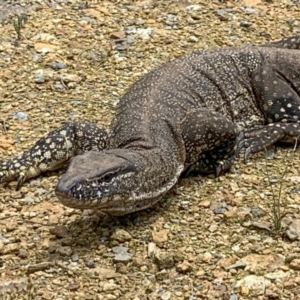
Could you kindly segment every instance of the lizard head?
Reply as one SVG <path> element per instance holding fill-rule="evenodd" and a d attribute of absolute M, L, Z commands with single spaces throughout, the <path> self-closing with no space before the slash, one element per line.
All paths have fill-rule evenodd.
<path fill-rule="evenodd" d="M 135 189 L 135 175 L 137 171 L 136 165 L 130 160 L 130 156 L 125 149 L 120 150 L 116 149 L 103 152 L 99 152 L 91 151 L 75 157 L 71 160 L 68 170 L 61 178 L 55 190 L 57 196 L 62 204 L 69 207 L 83 209 L 99 209 L 104 212 L 114 215 L 121 215 L 129 212 L 130 204 L 132 193 Z"/>

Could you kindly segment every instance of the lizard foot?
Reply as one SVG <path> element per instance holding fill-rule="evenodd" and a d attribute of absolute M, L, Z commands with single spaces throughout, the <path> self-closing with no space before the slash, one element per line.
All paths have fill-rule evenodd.
<path fill-rule="evenodd" d="M 233 164 L 235 160 L 236 156 L 237 155 L 233 155 L 228 158 L 218 162 L 218 165 L 215 172 L 215 176 L 217 177 L 229 170 Z"/>
<path fill-rule="evenodd" d="M 272 145 L 277 141 L 290 142 L 288 143 L 294 142 L 299 138 L 300 134 L 300 124 L 296 123 L 272 123 L 264 127 L 257 129 L 252 129 L 241 132 L 237 140 L 237 152 L 239 153 L 241 149 L 245 148 L 244 162 L 248 162 L 248 158 L 250 154 L 258 152 Z"/>
<path fill-rule="evenodd" d="M 34 172 L 34 168 L 23 165 L 18 161 L 16 160 L 11 160 L 7 162 L 0 162 L 0 182 L 8 182 L 12 181 L 17 180 L 17 185 L 16 190 L 19 190 L 25 181 L 26 181 L 27 173 L 31 174 Z"/>

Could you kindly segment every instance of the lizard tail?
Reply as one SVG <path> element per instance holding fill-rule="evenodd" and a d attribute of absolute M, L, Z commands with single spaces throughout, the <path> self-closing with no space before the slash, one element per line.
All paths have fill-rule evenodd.
<path fill-rule="evenodd" d="M 262 45 L 262 47 L 274 47 L 278 48 L 295 49 L 300 49 L 300 36 L 293 36 L 291 37 L 285 38 L 281 40 L 276 42 L 272 42 L 267 44 Z"/>

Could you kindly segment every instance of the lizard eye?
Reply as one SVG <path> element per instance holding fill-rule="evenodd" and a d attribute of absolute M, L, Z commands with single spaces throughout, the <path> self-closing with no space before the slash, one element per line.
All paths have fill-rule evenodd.
<path fill-rule="evenodd" d="M 103 181 L 107 183 L 109 183 L 112 179 L 114 175 L 113 173 L 108 173 L 103 176 Z"/>

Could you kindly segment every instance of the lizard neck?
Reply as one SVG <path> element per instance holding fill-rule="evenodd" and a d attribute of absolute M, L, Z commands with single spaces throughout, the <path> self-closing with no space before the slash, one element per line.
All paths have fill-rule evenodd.
<path fill-rule="evenodd" d="M 164 120 L 158 124 L 153 125 L 148 132 L 151 131 L 147 139 L 136 139 L 129 142 L 122 148 L 111 150 L 122 153 L 125 149 L 127 158 L 136 165 L 137 170 L 135 176 L 134 188 L 132 190 L 132 198 L 138 200 L 156 198 L 162 196 L 173 187 L 178 180 L 184 168 L 185 159 L 186 159 L 185 147 L 180 127 L 168 120 Z"/>

